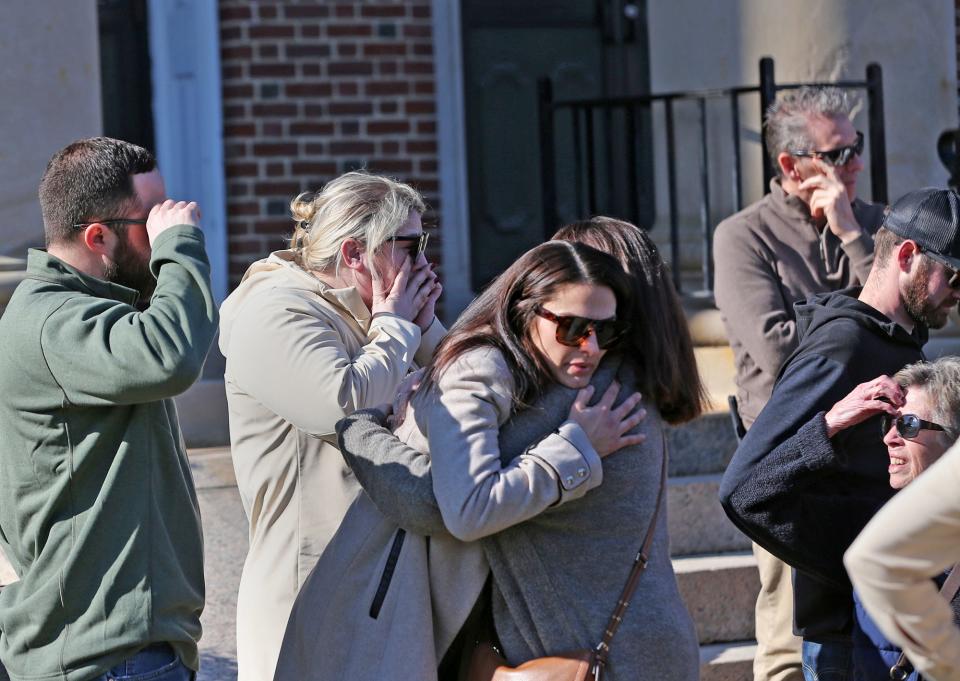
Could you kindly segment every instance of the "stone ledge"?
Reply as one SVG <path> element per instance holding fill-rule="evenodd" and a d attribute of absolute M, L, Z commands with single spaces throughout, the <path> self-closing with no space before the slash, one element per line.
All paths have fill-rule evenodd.
<path fill-rule="evenodd" d="M 181 430 L 188 448 L 229 446 L 229 426 L 227 405 L 223 379 L 218 379 L 199 380 L 185 392 L 175 398 Z"/>
<path fill-rule="evenodd" d="M 754 641 L 729 643 L 707 645 L 700 648 L 701 681 L 741 681 L 752 678 L 752 666 L 757 647 Z"/>
<path fill-rule="evenodd" d="M 696 627 L 700 644 L 731 641 L 745 641 L 754 637 L 754 608 L 760 584 L 756 561 L 751 552 L 734 553 L 676 558 L 672 561 L 681 595 Z"/>

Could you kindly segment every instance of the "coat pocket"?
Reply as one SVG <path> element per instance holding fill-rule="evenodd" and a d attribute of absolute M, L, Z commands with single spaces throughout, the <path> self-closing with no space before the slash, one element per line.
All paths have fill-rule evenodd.
<path fill-rule="evenodd" d="M 406 533 L 404 529 L 400 528 L 396 531 L 380 580 L 369 611 L 369 616 L 374 619 L 378 618 L 381 609 L 394 574 Z"/>

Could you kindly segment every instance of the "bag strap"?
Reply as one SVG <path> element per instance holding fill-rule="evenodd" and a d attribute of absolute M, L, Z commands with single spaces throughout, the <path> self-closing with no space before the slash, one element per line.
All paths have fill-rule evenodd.
<path fill-rule="evenodd" d="M 958 591 L 960 591 L 960 561 L 952 567 L 948 576 L 941 588 L 939 593 L 948 603 L 952 602 Z M 894 681 L 904 681 L 912 671 L 913 667 L 907 658 L 905 653 L 902 651 L 896 663 L 890 670 L 890 678 Z"/>
<path fill-rule="evenodd" d="M 595 649 L 596 662 L 599 667 L 605 665 L 610 649 L 610 645 L 638 585 L 639 579 L 648 564 L 649 554 L 653 541 L 667 480 L 667 459 L 666 434 L 661 427 L 662 441 L 662 463 L 660 481 L 656 504 L 652 518 L 642 545 L 637 555 L 633 566 L 621 595 L 605 629 L 602 639 Z"/>

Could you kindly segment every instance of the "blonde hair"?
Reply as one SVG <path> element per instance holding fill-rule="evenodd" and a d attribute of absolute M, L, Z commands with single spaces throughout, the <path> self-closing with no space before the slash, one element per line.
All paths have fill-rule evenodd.
<path fill-rule="evenodd" d="M 346 239 L 353 238 L 365 245 L 368 254 L 374 253 L 403 226 L 412 210 L 423 214 L 427 208 L 420 194 L 410 186 L 392 179 L 362 171 L 347 172 L 328 183 L 317 193 L 303 192 L 290 202 L 292 217 L 297 223 L 289 245 L 296 251 L 298 264 L 306 269 L 321 271 L 340 268 L 340 247 Z"/>

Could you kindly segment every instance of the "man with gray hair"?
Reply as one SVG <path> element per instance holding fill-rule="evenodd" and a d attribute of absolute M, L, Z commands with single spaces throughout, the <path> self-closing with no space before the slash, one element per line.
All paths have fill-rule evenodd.
<path fill-rule="evenodd" d="M 748 429 L 770 397 L 779 368 L 799 344 L 793 305 L 814 294 L 842 289 L 865 282 L 873 259 L 873 236 L 882 221 L 883 207 L 855 199 L 857 178 L 862 168 L 863 135 L 855 130 L 850 120 L 851 104 L 846 94 L 838 88 L 801 88 L 787 92 L 768 110 L 764 124 L 767 146 L 778 175 L 770 184 L 770 194 L 720 223 L 713 238 L 716 269 L 715 295 L 735 357 L 738 406 L 744 423 Z M 756 605 L 756 633 L 758 648 L 753 670 L 755 681 L 796 681 L 801 679 L 800 640 L 792 634 L 792 589 L 789 568 L 755 544 L 762 586 Z"/>

